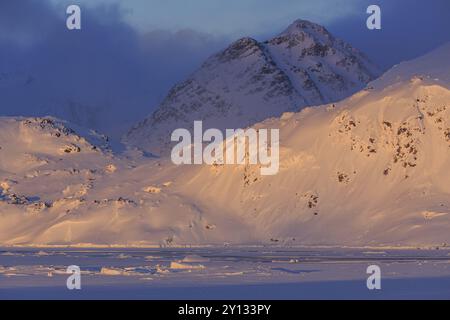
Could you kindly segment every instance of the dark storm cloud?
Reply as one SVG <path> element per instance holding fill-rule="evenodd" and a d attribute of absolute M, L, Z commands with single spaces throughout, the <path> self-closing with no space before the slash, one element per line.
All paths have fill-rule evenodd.
<path fill-rule="evenodd" d="M 217 38 L 192 31 L 182 31 L 175 33 L 164 31 L 154 31 L 142 36 L 122 20 L 122 13 L 119 5 L 104 5 L 94 8 L 82 8 L 82 30 L 67 31 L 65 7 L 55 7 L 42 0 L 2 0 L 0 4 L 0 76 L 0 91 L 0 115 L 33 115 L 48 112 L 61 116 L 67 116 L 67 112 L 80 112 L 75 109 L 66 110 L 68 104 L 85 106 L 85 110 L 107 115 L 108 119 L 101 119 L 100 129 L 122 131 L 135 121 L 148 114 L 174 82 L 181 79 L 194 69 L 204 58 L 224 45 L 225 41 Z"/>
<path fill-rule="evenodd" d="M 383 67 L 387 68 L 402 61 L 414 58 L 424 54 L 444 43 L 450 41 L 450 0 L 431 0 L 427 1 L 419 0 L 381 0 L 377 1 L 367 0 L 361 0 L 357 5 L 355 12 L 359 13 L 334 22 L 328 26 L 331 32 L 346 40 L 364 52 Z M 365 9 L 371 4 L 376 4 L 380 6 L 382 11 L 382 29 L 370 31 L 366 27 L 366 20 L 368 16 Z"/>
<path fill-rule="evenodd" d="M 123 132 L 136 121 L 149 114 L 173 84 L 182 79 L 197 67 L 206 57 L 235 40 L 189 30 L 155 30 L 142 34 L 128 24 L 130 14 L 116 1 L 96 1 L 97 5 L 82 6 L 82 31 L 67 31 L 65 1 L 56 1 L 57 5 L 44 0 L 0 0 L 0 115 L 37 115 L 50 114 L 65 118 L 112 133 Z M 450 0 L 382 0 L 378 1 L 366 0 L 320 2 L 300 1 L 247 1 L 245 6 L 236 7 L 217 1 L 225 9 L 213 8 L 228 18 L 224 20 L 232 27 L 247 24 L 263 25 L 253 36 L 265 41 L 297 18 L 309 18 L 319 24 L 324 23 L 330 31 L 360 49 L 384 68 L 425 53 L 450 39 Z M 382 11 L 382 31 L 371 31 L 366 28 L 366 7 L 371 4 L 380 4 Z M 208 30 L 211 25 L 211 19 L 205 21 L 180 9 L 176 1 L 172 1 L 173 10 L 167 9 L 165 17 L 173 24 L 180 15 L 193 19 Z M 342 19 L 326 19 L 326 12 L 333 12 L 340 6 L 346 5 Z M 279 3 L 291 12 L 289 16 L 273 14 Z M 257 24 L 246 18 L 257 12 L 260 20 Z M 151 14 L 161 16 L 153 6 Z M 325 15 L 324 19 L 313 20 Z"/>

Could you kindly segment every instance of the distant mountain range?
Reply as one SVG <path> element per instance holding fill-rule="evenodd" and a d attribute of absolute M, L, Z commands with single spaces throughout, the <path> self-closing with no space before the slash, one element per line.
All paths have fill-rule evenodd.
<path fill-rule="evenodd" d="M 0 245 L 119 245 L 124 246 L 206 244 L 346 245 L 353 246 L 447 246 L 450 242 L 450 103 L 450 43 L 418 59 L 400 64 L 350 97 L 337 102 L 329 94 L 334 90 L 343 94 L 360 86 L 372 76 L 359 54 L 341 82 L 322 73 L 306 73 L 318 90 L 300 90 L 282 59 L 283 53 L 275 55 L 278 40 L 287 48 L 290 41 L 284 42 L 283 37 L 302 39 L 303 31 L 321 27 L 299 20 L 280 39 L 261 44 L 249 39 L 242 40 L 209 60 L 186 84 L 187 88 L 176 87 L 166 102 L 176 101 L 175 108 L 160 120 L 161 126 L 146 146 L 152 152 L 163 135 L 162 128 L 185 124 L 200 115 L 209 122 L 234 127 L 241 123 L 227 121 L 232 119 L 250 121 L 267 115 L 271 107 L 288 108 L 280 102 L 292 102 L 291 107 L 318 99 L 322 105 L 304 108 L 298 112 L 290 111 L 255 124 L 254 128 L 276 128 L 280 130 L 280 171 L 274 176 L 261 176 L 259 165 L 174 165 L 167 157 L 149 158 L 132 149 L 118 155 L 111 152 L 106 138 L 54 118 L 0 118 Z M 315 49 L 299 45 L 295 52 L 305 52 L 303 61 L 322 61 L 324 71 L 337 63 L 324 65 L 328 52 L 339 61 L 346 58 L 334 47 Z M 154 118 L 150 118 L 127 137 L 144 139 Z M 224 99 L 225 85 L 229 90 L 226 103 L 210 105 L 216 100 L 211 88 L 222 88 L 218 100 Z M 327 39 L 324 29 L 318 29 L 315 37 Z M 246 102 L 265 102 L 260 113 L 254 110 L 259 105 Z M 242 117 L 228 115 L 243 107 Z M 224 106 L 223 114 L 217 112 L 220 105 Z M 255 111 L 255 119 L 245 117 Z M 218 73 L 207 73 L 209 66 Z M 199 101 L 196 109 L 193 101 Z"/>
<path fill-rule="evenodd" d="M 177 128 L 192 129 L 193 120 L 203 120 L 204 128 L 239 128 L 246 127 L 268 118 L 280 116 L 283 112 L 300 110 L 306 106 L 317 105 L 338 101 L 363 88 L 367 83 L 380 75 L 380 70 L 367 59 L 361 52 L 330 34 L 324 27 L 304 20 L 297 20 L 278 36 L 265 42 L 259 42 L 251 38 L 243 38 L 233 43 L 227 48 L 211 57 L 195 72 L 189 78 L 173 87 L 158 109 L 149 117 L 130 130 L 124 139 L 126 143 L 156 154 L 165 154 L 169 149 L 171 132 Z"/>

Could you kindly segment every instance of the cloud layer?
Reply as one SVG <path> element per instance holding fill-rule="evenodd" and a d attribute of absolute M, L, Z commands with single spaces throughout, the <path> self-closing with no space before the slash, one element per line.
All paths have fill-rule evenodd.
<path fill-rule="evenodd" d="M 142 35 L 123 21 L 123 12 L 118 5 L 104 5 L 82 10 L 82 31 L 67 31 L 65 8 L 53 6 L 42 0 L 0 1 L 0 99 L 2 115 L 41 115 L 50 113 L 118 135 L 134 122 L 148 114 L 174 82 L 182 79 L 206 58 L 210 54 L 222 47 L 228 40 L 188 30 L 175 32 L 163 31 L 153 31 Z"/>
<path fill-rule="evenodd" d="M 382 31 L 369 31 L 365 26 L 366 8 L 373 1 L 365 0 L 302 1 L 245 0 L 233 2 L 199 0 L 196 5 L 188 6 L 182 0 L 158 1 L 131 0 L 126 2 L 98 0 L 82 1 L 82 31 L 70 31 L 66 30 L 66 0 L 5 0 L 0 2 L 0 115 L 53 115 L 104 131 L 117 137 L 138 120 L 149 114 L 163 98 L 172 85 L 181 80 L 196 68 L 206 57 L 224 47 L 238 36 L 249 35 L 263 40 L 276 34 L 296 18 L 306 18 L 327 26 L 330 31 L 363 51 L 373 60 L 385 68 L 401 61 L 421 55 L 450 39 L 449 0 L 431 0 L 426 2 L 418 0 L 378 1 L 382 9 Z M 145 29 L 144 17 L 150 22 Z M 144 8 L 150 9 L 141 13 Z"/>
<path fill-rule="evenodd" d="M 431 0 L 427 1 L 417 0 L 380 0 L 376 2 L 381 8 L 382 30 L 369 31 L 365 26 L 367 17 L 366 8 L 374 2 L 370 0 L 360 0 L 354 14 L 333 22 L 327 25 L 332 32 L 351 43 L 368 55 L 382 67 L 387 68 L 402 61 L 411 59 L 427 53 L 443 43 L 450 41 L 450 0 Z"/>

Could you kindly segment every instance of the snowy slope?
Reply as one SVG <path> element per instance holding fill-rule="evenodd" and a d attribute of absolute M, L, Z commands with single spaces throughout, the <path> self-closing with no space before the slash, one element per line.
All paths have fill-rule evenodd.
<path fill-rule="evenodd" d="M 308 105 L 314 105 L 337 101 L 347 97 L 356 91 L 362 88 L 379 74 L 379 70 L 359 51 L 343 41 L 334 37 L 322 26 L 299 19 L 289 26 L 286 30 L 276 37 L 263 43 L 282 71 L 286 74 L 297 89 L 302 95 Z"/>
<path fill-rule="evenodd" d="M 286 113 L 279 119 L 271 119 L 255 126 L 259 128 L 279 128 L 281 133 L 280 172 L 274 176 L 260 176 L 258 166 L 202 168 L 189 181 L 185 190 L 190 196 L 202 199 L 206 193 L 218 210 L 222 208 L 235 212 L 248 223 L 255 226 L 251 231 L 255 237 L 304 244 L 402 244 L 448 243 L 450 222 L 450 96 L 449 65 L 450 45 L 446 45 L 436 51 L 417 60 L 401 64 L 373 83 L 366 89 L 339 103 L 304 109 L 301 113 Z"/>
<path fill-rule="evenodd" d="M 342 243 L 348 244 L 403 243 L 445 243 L 449 241 L 448 231 L 450 220 L 450 176 L 448 170 L 450 166 L 450 94 L 449 89 L 414 78 L 408 85 L 400 84 L 381 92 L 364 92 L 337 105 L 304 111 L 299 114 L 285 114 L 281 120 L 271 120 L 264 123 L 262 127 L 281 128 L 281 170 L 276 176 L 260 176 L 258 167 L 220 168 L 214 175 L 206 168 L 196 174 L 186 191 L 193 197 L 207 193 L 218 208 L 226 208 L 238 213 L 246 221 L 255 226 L 253 230 L 259 236 L 279 240 L 295 239 L 295 243 L 323 244 Z"/>
<path fill-rule="evenodd" d="M 335 38 L 324 28 L 308 21 L 297 20 L 278 36 L 268 41 L 261 43 L 251 38 L 244 38 L 237 41 L 224 50 L 211 57 L 189 78 L 173 88 L 157 110 L 149 117 L 132 129 L 125 137 L 125 142 L 156 154 L 166 153 L 170 144 L 170 133 L 177 128 L 191 128 L 194 120 L 203 120 L 204 128 L 237 128 L 246 127 L 273 116 L 278 116 L 287 111 L 297 111 L 308 105 L 316 105 L 336 101 L 348 96 L 362 88 L 380 74 L 379 70 L 374 66 L 357 50 L 340 40 Z"/>
<path fill-rule="evenodd" d="M 81 243 L 106 244 L 136 244 L 145 243 L 172 244 L 174 234 L 185 233 L 186 241 L 194 243 L 214 240 L 215 235 L 208 239 L 202 234 L 213 228 L 197 204 L 171 191 L 171 181 L 165 179 L 174 174 L 172 168 L 167 168 L 162 178 L 160 163 L 131 154 L 113 155 L 105 137 L 81 129 L 68 123 L 52 118 L 0 118 L 0 244 L 60 244 Z M 228 228 L 239 225 L 232 217 L 224 217 L 220 223 Z M 246 233 L 235 228 L 236 236 Z"/>
<path fill-rule="evenodd" d="M 100 245 L 149 245 L 242 243 L 306 244 L 311 245 L 406 245 L 419 246 L 448 244 L 450 223 L 450 83 L 449 44 L 423 57 L 397 66 L 363 90 L 340 102 L 307 108 L 297 113 L 290 113 L 258 123 L 255 128 L 280 128 L 280 172 L 273 176 L 261 176 L 259 166 L 173 166 L 169 159 L 146 158 L 132 153 L 115 156 L 90 140 L 85 140 L 56 120 L 48 128 L 46 120 L 5 118 L 0 119 L 0 244 L 73 244 L 88 243 Z M 58 137 L 57 132 L 68 132 Z"/>

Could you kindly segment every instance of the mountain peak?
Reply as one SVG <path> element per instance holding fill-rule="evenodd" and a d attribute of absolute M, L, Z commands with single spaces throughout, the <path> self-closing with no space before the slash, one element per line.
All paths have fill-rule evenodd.
<path fill-rule="evenodd" d="M 234 42 L 222 52 L 218 54 L 218 58 L 223 62 L 239 58 L 249 53 L 253 53 L 260 50 L 259 42 L 251 37 L 244 37 Z"/>
<path fill-rule="evenodd" d="M 282 35 L 293 35 L 298 34 L 304 32 L 311 34 L 312 33 L 316 33 L 324 35 L 330 35 L 328 31 L 322 26 L 307 20 L 299 19 L 297 19 L 286 28 L 281 34 Z"/>
<path fill-rule="evenodd" d="M 326 49 L 337 45 L 338 46 L 344 43 L 333 37 L 325 27 L 309 21 L 298 19 L 292 23 L 282 32 L 275 37 L 265 42 L 266 44 L 279 45 L 286 45 L 291 48 L 292 47 L 300 46 L 304 48 L 311 48 L 316 51 Z"/>
<path fill-rule="evenodd" d="M 133 128 L 126 136 L 124 141 L 154 154 L 165 154 L 172 145 L 168 138 L 174 129 L 182 127 L 190 129 L 194 120 L 203 119 L 205 127 L 218 129 L 246 127 L 268 118 L 280 116 L 284 112 L 298 110 L 306 106 L 317 105 L 340 100 L 363 88 L 367 83 L 375 79 L 379 74 L 378 70 L 369 60 L 348 44 L 333 37 L 324 27 L 305 20 L 297 20 L 288 27 L 284 33 L 273 39 L 262 43 L 250 37 L 244 37 L 234 42 L 225 49 L 207 59 L 198 70 L 187 79 L 173 88 L 157 110 L 149 117 Z"/>

